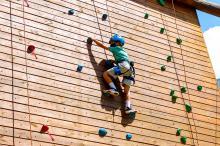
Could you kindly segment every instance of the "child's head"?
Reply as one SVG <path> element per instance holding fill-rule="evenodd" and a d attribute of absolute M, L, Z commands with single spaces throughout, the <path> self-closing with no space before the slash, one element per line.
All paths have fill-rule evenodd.
<path fill-rule="evenodd" d="M 112 47 L 117 46 L 123 46 L 125 42 L 124 38 L 116 34 L 115 35 L 111 37 L 109 43 Z"/>

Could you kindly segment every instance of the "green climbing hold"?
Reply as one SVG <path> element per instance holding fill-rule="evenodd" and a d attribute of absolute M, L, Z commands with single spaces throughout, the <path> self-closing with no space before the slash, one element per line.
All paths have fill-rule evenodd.
<path fill-rule="evenodd" d="M 161 68 L 161 71 L 165 71 L 166 70 L 166 66 L 164 64 Z"/>
<path fill-rule="evenodd" d="M 180 136 L 182 129 L 178 128 L 176 132 L 176 136 Z"/>
<path fill-rule="evenodd" d="M 157 0 L 157 1 L 161 6 L 165 6 L 165 0 Z"/>
<path fill-rule="evenodd" d="M 146 13 L 145 14 L 144 18 L 147 19 L 148 19 L 149 15 L 150 14 Z"/>
<path fill-rule="evenodd" d="M 161 28 L 160 31 L 161 35 L 162 34 L 165 32 L 165 28 Z"/>
<path fill-rule="evenodd" d="M 74 13 L 74 9 L 70 9 L 68 12 L 69 15 L 73 15 Z"/>
<path fill-rule="evenodd" d="M 172 102 L 175 103 L 176 103 L 176 101 L 178 97 L 174 95 L 172 97 Z"/>
<path fill-rule="evenodd" d="M 172 60 L 172 56 L 168 56 L 167 58 L 167 62 L 171 62 Z"/>
<path fill-rule="evenodd" d="M 200 85 L 198 85 L 197 88 L 198 91 L 202 91 L 202 88 L 204 88 Z"/>
<path fill-rule="evenodd" d="M 177 37 L 176 42 L 179 46 L 180 45 L 182 44 L 182 39 L 178 38 Z"/>
<path fill-rule="evenodd" d="M 192 108 L 190 104 L 185 104 L 186 111 L 189 113 L 192 111 Z"/>
<path fill-rule="evenodd" d="M 186 136 L 182 136 L 180 139 L 181 143 L 186 144 L 187 138 Z"/>
<path fill-rule="evenodd" d="M 181 93 L 186 93 L 186 87 L 182 87 L 181 89 Z"/>
<path fill-rule="evenodd" d="M 173 90 L 170 91 L 170 96 L 173 96 L 175 93 L 175 91 Z"/>

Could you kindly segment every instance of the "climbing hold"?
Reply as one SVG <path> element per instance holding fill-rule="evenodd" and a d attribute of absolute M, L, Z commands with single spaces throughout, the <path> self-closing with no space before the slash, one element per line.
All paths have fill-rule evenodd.
<path fill-rule="evenodd" d="M 127 133 L 126 135 L 126 139 L 129 140 L 132 138 L 132 134 L 131 133 Z"/>
<path fill-rule="evenodd" d="M 30 54 L 34 52 L 35 48 L 35 46 L 33 45 L 29 45 L 27 49 L 27 53 Z"/>
<path fill-rule="evenodd" d="M 87 42 L 87 44 L 92 45 L 93 40 L 92 39 L 91 37 L 88 37 Z"/>
<path fill-rule="evenodd" d="M 75 11 L 73 10 L 75 9 L 70 9 L 68 12 L 69 15 L 73 15 Z"/>
<path fill-rule="evenodd" d="M 50 128 L 46 125 L 43 125 L 41 129 L 40 133 L 46 133 L 49 129 Z"/>
<path fill-rule="evenodd" d="M 186 144 L 187 138 L 186 136 L 182 136 L 180 139 L 181 143 Z"/>
<path fill-rule="evenodd" d="M 165 32 L 165 28 L 161 28 L 160 31 L 161 35 L 162 34 Z"/>
<path fill-rule="evenodd" d="M 186 111 L 189 113 L 192 111 L 192 108 L 190 104 L 185 104 Z"/>
<path fill-rule="evenodd" d="M 29 45 L 27 49 L 27 53 L 30 54 L 34 55 L 37 60 L 37 57 L 34 51 L 35 51 L 35 46 L 33 45 Z"/>
<path fill-rule="evenodd" d="M 81 72 L 83 68 L 83 65 L 78 64 L 77 71 L 77 72 Z"/>
<path fill-rule="evenodd" d="M 137 111 L 133 111 L 135 112 L 130 112 L 128 115 L 129 118 L 134 119 L 135 119 Z"/>
<path fill-rule="evenodd" d="M 175 94 L 175 90 L 171 90 L 170 92 L 170 96 L 173 96 Z"/>
<path fill-rule="evenodd" d="M 180 136 L 182 129 L 178 128 L 176 132 L 176 136 Z"/>
<path fill-rule="evenodd" d="M 108 15 L 107 14 L 103 14 L 102 17 L 102 21 L 105 21 L 107 19 Z"/>
<path fill-rule="evenodd" d="M 176 42 L 179 46 L 180 45 L 182 44 L 182 39 L 178 38 L 177 37 Z"/>
<path fill-rule="evenodd" d="M 100 128 L 98 134 L 99 132 L 99 135 L 103 137 L 106 136 L 107 132 L 108 131 L 104 128 Z"/>
<path fill-rule="evenodd" d="M 181 87 L 181 93 L 186 93 L 186 87 Z"/>
<path fill-rule="evenodd" d="M 110 97 L 110 94 L 108 93 L 104 93 L 103 91 L 103 95 L 107 97 Z"/>
<path fill-rule="evenodd" d="M 165 0 L 157 0 L 157 1 L 161 6 L 165 6 Z"/>
<path fill-rule="evenodd" d="M 166 70 L 166 66 L 164 64 L 161 68 L 161 71 L 165 71 Z"/>
<path fill-rule="evenodd" d="M 167 57 L 167 62 L 171 62 L 172 60 L 172 56 L 171 55 Z"/>
<path fill-rule="evenodd" d="M 147 19 L 148 19 L 149 15 L 150 14 L 145 13 L 145 14 L 144 18 Z"/>
<path fill-rule="evenodd" d="M 53 142 L 54 140 L 54 139 L 50 133 L 49 132 L 49 127 L 46 125 L 42 125 L 42 127 L 40 131 L 40 133 L 48 133 L 48 134 L 50 137 Z"/>
<path fill-rule="evenodd" d="M 172 97 L 172 102 L 175 103 L 176 103 L 176 101 L 178 97 L 174 95 Z"/>
<path fill-rule="evenodd" d="M 202 91 L 202 88 L 204 88 L 200 85 L 198 85 L 197 88 L 198 91 Z"/>

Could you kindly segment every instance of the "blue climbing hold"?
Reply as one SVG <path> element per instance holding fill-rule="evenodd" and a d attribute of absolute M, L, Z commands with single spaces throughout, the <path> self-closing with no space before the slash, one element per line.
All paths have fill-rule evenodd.
<path fill-rule="evenodd" d="M 84 66 L 79 64 L 77 68 L 77 72 L 81 72 L 83 68 L 83 67 Z"/>
<path fill-rule="evenodd" d="M 132 134 L 131 133 L 127 133 L 126 135 L 126 139 L 129 140 L 132 138 Z"/>
<path fill-rule="evenodd" d="M 104 136 L 106 136 L 107 132 L 108 131 L 104 128 L 100 128 L 99 131 L 99 135 L 103 137 Z"/>
<path fill-rule="evenodd" d="M 75 9 L 70 9 L 68 12 L 69 15 L 73 15 L 75 11 L 73 10 Z"/>

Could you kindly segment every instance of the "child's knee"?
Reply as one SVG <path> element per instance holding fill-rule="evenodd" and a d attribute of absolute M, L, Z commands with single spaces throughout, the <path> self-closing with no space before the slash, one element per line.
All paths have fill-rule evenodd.
<path fill-rule="evenodd" d="M 103 73 L 103 77 L 109 76 L 108 75 L 108 71 L 106 71 Z"/>

